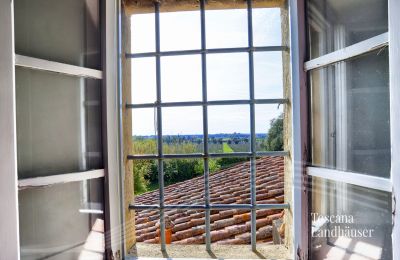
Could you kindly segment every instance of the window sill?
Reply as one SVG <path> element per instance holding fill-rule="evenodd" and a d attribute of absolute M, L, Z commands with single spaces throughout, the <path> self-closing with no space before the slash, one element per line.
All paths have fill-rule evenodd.
<path fill-rule="evenodd" d="M 167 251 L 164 253 L 161 252 L 159 244 L 137 243 L 131 251 L 127 258 L 128 260 L 153 259 L 176 259 L 180 258 L 195 259 L 203 258 L 204 259 L 279 259 L 291 259 L 289 249 L 282 245 L 264 245 L 258 244 L 257 248 L 258 252 L 253 252 L 250 245 L 224 245 L 212 244 L 212 252 L 207 252 L 205 245 L 167 245 Z"/>

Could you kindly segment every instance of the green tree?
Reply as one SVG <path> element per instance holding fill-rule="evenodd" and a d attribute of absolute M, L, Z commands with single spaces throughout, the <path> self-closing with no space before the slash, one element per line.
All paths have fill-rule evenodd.
<path fill-rule="evenodd" d="M 283 149 L 283 114 L 281 114 L 278 118 L 272 119 L 270 124 L 270 128 L 268 132 L 266 140 L 263 142 L 263 146 L 266 150 L 271 151 L 282 151 Z"/>
<path fill-rule="evenodd" d="M 151 171 L 151 163 L 148 161 L 135 161 L 133 164 L 134 187 L 134 189 L 135 194 L 140 194 L 146 192 L 147 190 L 148 181 L 146 180 L 146 176 L 150 175 Z"/>

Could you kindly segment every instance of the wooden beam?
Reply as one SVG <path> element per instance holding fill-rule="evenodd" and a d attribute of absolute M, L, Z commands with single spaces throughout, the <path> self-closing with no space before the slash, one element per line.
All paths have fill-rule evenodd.
<path fill-rule="evenodd" d="M 162 12 L 190 11 L 195 11 L 200 9 L 199 5 L 199 1 L 195 0 L 182 0 L 178 1 L 174 0 L 165 0 L 161 1 L 160 10 Z M 149 13 L 154 13 L 154 0 L 126 0 L 122 2 L 127 15 Z M 212 0 L 207 2 L 206 8 L 209 10 L 236 9 L 243 9 L 247 8 L 246 1 L 226 0 Z M 253 0 L 253 8 L 279 8 L 284 6 L 285 0 Z"/>

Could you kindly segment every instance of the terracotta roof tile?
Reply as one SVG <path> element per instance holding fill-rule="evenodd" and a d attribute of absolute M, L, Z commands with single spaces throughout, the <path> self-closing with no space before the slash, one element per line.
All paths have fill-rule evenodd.
<path fill-rule="evenodd" d="M 216 204 L 243 204 L 250 203 L 250 180 L 249 161 L 210 175 L 210 202 Z M 230 209 L 228 210 L 211 210 L 211 238 L 212 242 L 223 244 L 250 244 L 250 210 Z M 284 203 L 284 161 L 282 157 L 266 157 L 257 160 L 256 198 L 258 203 Z M 205 242 L 205 218 L 203 210 L 194 210 L 177 209 L 173 210 L 166 210 L 165 215 L 173 222 L 172 235 L 172 243 L 181 244 L 201 244 Z M 204 204 L 204 177 L 197 177 L 192 179 L 165 187 L 165 204 Z M 138 242 L 159 243 L 159 232 L 157 225 L 159 218 L 158 210 L 141 210 L 136 212 L 136 233 Z M 270 209 L 261 209 L 256 211 L 257 242 L 272 243 L 272 221 L 282 216 L 282 210 Z M 158 190 L 139 195 L 135 199 L 135 204 L 158 204 Z"/>

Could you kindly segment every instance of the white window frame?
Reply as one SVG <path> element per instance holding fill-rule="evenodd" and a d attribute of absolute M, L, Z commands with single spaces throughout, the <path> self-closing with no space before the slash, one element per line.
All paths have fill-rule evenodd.
<path fill-rule="evenodd" d="M 400 113 L 400 77 L 397 72 L 400 71 L 400 26 L 398 22 L 398 15 L 400 12 L 400 2 L 396 0 L 388 0 L 388 13 L 389 25 L 388 32 L 368 39 L 341 49 L 308 61 L 304 62 L 304 72 L 323 67 L 361 55 L 383 47 L 389 45 L 389 80 L 390 102 L 390 127 L 391 149 L 391 165 L 390 178 L 385 178 L 356 173 L 347 172 L 338 170 L 333 170 L 317 167 L 307 167 L 307 173 L 309 176 L 318 177 L 348 184 L 356 185 L 388 192 L 392 192 L 393 204 L 393 220 L 392 241 L 393 259 L 400 259 L 400 249 L 398 246 L 400 243 L 400 216 L 395 212 L 400 212 L 400 207 L 396 200 L 397 195 L 400 191 Z"/>
<path fill-rule="evenodd" d="M 400 26 L 398 18 L 400 11 L 400 1 L 396 0 L 389 0 L 388 6 L 389 16 L 389 74 L 390 96 L 391 146 L 391 175 L 392 189 L 393 207 L 392 205 L 393 217 L 392 244 L 393 252 L 393 259 L 400 259 L 400 203 L 396 203 L 396 198 L 400 197 L 399 195 L 400 191 L 400 114 L 400 77 L 398 72 L 400 71 Z"/>
<path fill-rule="evenodd" d="M 316 69 L 325 67 L 329 65 L 338 63 L 338 62 L 347 60 L 383 47 L 388 45 L 388 33 L 384 33 L 371 38 L 338 50 L 311 60 L 304 62 L 304 68 L 306 72 Z M 347 171 L 333 170 L 337 173 L 332 176 L 331 172 L 324 168 L 316 167 L 307 167 L 308 175 L 333 180 L 339 182 L 349 183 L 350 179 L 346 175 L 351 174 Z M 388 191 L 388 180 L 390 183 L 390 179 L 365 175 L 361 177 L 362 174 L 355 174 L 352 176 L 356 176 L 360 175 L 360 177 L 352 180 L 352 184 L 361 186 L 374 187 L 379 190 Z M 393 89 L 390 86 L 390 91 Z M 390 112 L 392 113 L 392 108 Z"/>
<path fill-rule="evenodd" d="M 308 208 L 308 198 L 307 189 L 308 177 L 306 173 L 306 163 L 308 160 L 308 141 L 307 143 L 308 128 L 307 93 L 306 74 L 304 70 L 303 63 L 306 57 L 306 40 L 305 17 L 305 0 L 289 0 L 290 40 L 291 74 L 291 95 L 292 137 L 292 152 L 291 156 L 292 166 L 292 183 L 291 210 L 293 222 L 293 239 L 291 249 L 293 259 L 308 259 L 309 243 L 308 229 L 309 225 Z"/>
<path fill-rule="evenodd" d="M 5 259 L 19 259 L 20 252 L 19 245 L 19 229 L 17 173 L 16 135 L 15 83 L 14 58 L 14 32 L 13 1 L 0 1 L 0 97 L 0 197 L 0 209 L 0 252 Z"/>
<path fill-rule="evenodd" d="M 119 159 L 120 148 L 119 143 L 118 112 L 121 106 L 118 100 L 118 41 L 117 36 L 120 2 L 104 0 L 99 2 L 102 6 L 101 20 L 102 34 L 102 70 L 98 70 L 15 54 L 14 43 L 14 1 L 0 1 L 0 122 L 0 204 L 1 208 L 0 215 L 0 248 L 1 256 L 5 259 L 20 259 L 19 226 L 18 190 L 64 183 L 81 181 L 98 178 L 104 178 L 104 191 L 105 195 L 104 206 L 105 228 L 105 253 L 107 258 L 121 259 L 124 252 L 124 241 L 122 229 L 123 225 L 123 217 L 121 197 L 121 163 Z M 42 177 L 30 178 L 18 180 L 17 159 L 16 110 L 15 81 L 15 66 L 84 78 L 102 79 L 102 105 L 103 155 L 104 169 L 95 170 Z"/>

